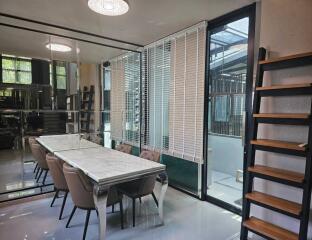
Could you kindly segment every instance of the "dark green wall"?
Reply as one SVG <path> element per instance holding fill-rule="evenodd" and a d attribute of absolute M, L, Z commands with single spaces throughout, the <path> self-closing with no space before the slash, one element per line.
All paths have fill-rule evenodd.
<path fill-rule="evenodd" d="M 161 160 L 160 160 L 162 164 L 166 165 L 167 172 L 169 180 L 169 184 L 183 189 L 193 193 L 198 196 L 198 188 L 199 190 L 198 181 L 198 164 L 194 162 L 189 161 L 179 158 L 168 155 L 162 154 L 161 156 Z M 138 147 L 133 146 L 132 149 L 132 155 L 139 156 L 140 152 Z"/>
<path fill-rule="evenodd" d="M 169 184 L 176 186 L 191 192 L 197 195 L 198 193 L 198 164 L 196 163 L 179 158 L 168 155 L 163 154 L 161 157 L 161 163 L 165 164 L 167 169 L 167 173 L 169 178 Z"/>
<path fill-rule="evenodd" d="M 169 184 L 184 189 L 193 193 L 197 195 L 199 186 L 198 185 L 198 164 L 196 163 L 179 158 L 168 155 L 162 154 L 161 157 L 161 164 L 162 162 L 166 166 L 167 172 L 169 179 Z M 132 154 L 136 156 L 139 156 L 139 148 L 137 147 L 133 147 L 132 150 Z"/>

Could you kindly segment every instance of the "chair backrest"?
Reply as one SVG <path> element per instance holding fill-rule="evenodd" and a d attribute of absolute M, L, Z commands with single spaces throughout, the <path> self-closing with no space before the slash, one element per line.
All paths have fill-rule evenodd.
<path fill-rule="evenodd" d="M 150 194 L 152 193 L 155 186 L 156 179 L 157 175 L 153 175 L 142 179 L 140 182 L 139 187 L 139 194 L 144 195 Z M 159 162 L 160 160 L 160 153 L 154 151 L 144 150 L 143 150 L 140 155 L 141 159 L 142 158 L 156 162 Z"/>
<path fill-rule="evenodd" d="M 32 144 L 38 143 L 37 142 L 35 138 L 36 137 L 29 137 L 28 140 L 29 145 L 32 155 L 33 153 L 33 151 Z"/>
<path fill-rule="evenodd" d="M 68 187 L 72 197 L 72 199 L 74 203 L 77 207 L 88 209 L 93 208 L 95 207 L 93 197 L 93 186 L 91 182 L 86 176 L 83 172 L 78 169 L 71 166 L 64 162 L 63 166 L 63 170 Z"/>
<path fill-rule="evenodd" d="M 36 137 L 29 137 L 28 140 L 30 146 L 32 145 L 30 144 L 37 143 L 36 139 L 34 138 Z"/>
<path fill-rule="evenodd" d="M 143 150 L 140 155 L 141 159 L 142 158 L 156 162 L 160 162 L 160 153 L 158 152 L 146 150 Z"/>
<path fill-rule="evenodd" d="M 132 146 L 127 144 L 120 144 L 116 147 L 116 151 L 117 150 L 124 153 L 131 154 L 132 152 Z"/>
<path fill-rule="evenodd" d="M 32 143 L 34 144 L 31 144 L 32 150 L 32 152 L 34 156 L 38 163 L 39 167 L 45 170 L 48 170 L 49 168 L 46 159 L 46 153 L 44 148 L 40 145 L 36 143 Z"/>
<path fill-rule="evenodd" d="M 46 160 L 54 183 L 55 188 L 59 190 L 68 190 L 67 182 L 66 181 L 63 171 L 63 165 L 64 161 L 61 160 L 54 156 L 50 153 L 49 152 L 46 156 Z"/>

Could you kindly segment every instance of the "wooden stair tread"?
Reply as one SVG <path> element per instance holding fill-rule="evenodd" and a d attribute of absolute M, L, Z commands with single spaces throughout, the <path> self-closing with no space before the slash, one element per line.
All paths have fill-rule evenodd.
<path fill-rule="evenodd" d="M 290 231 L 282 228 L 254 217 L 250 217 L 248 220 L 244 221 L 243 225 L 247 228 L 258 233 L 275 240 L 297 240 L 300 238 L 297 234 Z"/>
<path fill-rule="evenodd" d="M 260 87 L 256 87 L 256 89 L 257 91 L 272 90 L 284 89 L 299 88 L 307 88 L 312 87 L 312 83 L 303 83 L 299 84 L 290 84 L 278 85 L 264 86 Z"/>
<path fill-rule="evenodd" d="M 304 174 L 303 174 L 296 172 L 280 169 L 269 167 L 261 165 L 256 165 L 252 167 L 248 167 L 248 171 L 250 172 L 257 173 L 281 179 L 302 184 L 304 181 Z"/>
<path fill-rule="evenodd" d="M 306 52 L 308 53 L 303 53 L 291 55 L 275 58 L 270 59 L 266 60 L 259 61 L 259 63 L 260 65 L 265 64 L 273 63 L 277 62 L 281 62 L 283 61 L 299 59 L 299 58 L 312 57 L 312 52 Z"/>
<path fill-rule="evenodd" d="M 298 216 L 301 214 L 301 210 L 302 208 L 300 204 L 283 199 L 266 194 L 259 192 L 254 191 L 254 192 L 246 194 L 246 198 L 252 201 L 253 201 L 264 204 L 272 207 L 295 215 Z"/>
<path fill-rule="evenodd" d="M 256 145 L 265 146 L 270 147 L 287 149 L 299 151 L 306 151 L 306 147 L 304 147 L 298 146 L 303 143 L 300 143 L 290 142 L 274 140 L 262 139 L 259 139 L 255 140 L 251 140 L 251 144 Z"/>
<path fill-rule="evenodd" d="M 294 113 L 296 114 L 290 113 L 260 113 L 258 114 L 254 114 L 252 115 L 256 118 L 280 118 L 297 119 L 308 119 L 310 118 L 310 114 L 304 113 Z"/>

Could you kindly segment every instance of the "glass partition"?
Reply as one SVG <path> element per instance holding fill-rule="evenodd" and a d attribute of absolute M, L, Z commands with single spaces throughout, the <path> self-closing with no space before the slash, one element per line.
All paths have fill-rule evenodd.
<path fill-rule="evenodd" d="M 59 29 L 55 29 L 49 34 L 42 31 L 21 29 L 17 26 L 30 25 L 16 20 L 14 24 L 18 27 L 0 26 L 1 35 L 0 40 L 0 202 L 43 193 L 49 192 L 54 190 L 52 177 L 48 171 L 37 169 L 37 160 L 30 147 L 29 139 L 38 137 L 47 139 L 52 135 L 59 135 L 60 142 L 65 144 L 61 147 L 74 148 L 81 147 L 85 142 L 80 142 L 86 140 L 111 148 L 110 129 L 110 87 L 111 79 L 109 67 L 107 61 L 126 52 L 118 47 L 108 47 L 113 44 L 112 40 L 95 39 L 95 37 L 85 36 L 77 37 L 78 33 L 71 33 L 77 41 L 67 37 L 60 37 Z M 117 46 L 130 46 L 118 42 Z M 59 142 L 55 148 L 61 150 Z M 39 26 L 32 26 L 33 30 Z M 81 140 L 82 136 L 85 140 Z"/>

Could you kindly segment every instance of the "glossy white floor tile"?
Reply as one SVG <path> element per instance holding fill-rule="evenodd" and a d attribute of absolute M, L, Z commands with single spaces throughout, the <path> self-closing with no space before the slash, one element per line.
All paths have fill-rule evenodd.
<path fill-rule="evenodd" d="M 137 203 L 137 226 L 133 229 L 132 222 L 131 200 L 124 198 L 125 212 L 125 230 L 120 230 L 119 212 L 112 213 L 108 213 L 107 240 L 175 240 L 173 239 L 182 240 L 187 239 L 198 240 L 202 239 L 221 240 L 234 240 L 238 239 L 240 228 L 240 217 L 223 209 L 208 203 L 200 201 L 173 189 L 169 188 L 164 202 L 165 218 L 165 226 L 159 226 L 159 219 L 156 206 L 151 197 L 144 197 L 142 204 Z M 70 197 L 65 209 L 63 220 L 57 220 L 60 208 L 61 199 L 58 199 L 54 207 L 50 209 L 49 205 L 52 199 L 48 198 L 3 208 L 0 208 L 0 233 L 1 239 L 28 240 L 48 239 L 53 240 L 57 239 L 64 240 L 75 240 L 82 239 L 82 233 L 86 211 L 78 210 L 72 221 L 71 227 L 66 230 L 65 225 L 73 205 L 72 205 Z M 87 239 L 98 239 L 98 224 L 96 213 L 92 212 L 88 231 L 87 235 Z"/>
<path fill-rule="evenodd" d="M 207 193 L 208 195 L 230 204 L 238 208 L 242 208 L 242 190 L 243 184 L 239 182 L 237 182 L 235 177 L 221 172 L 215 171 L 214 170 L 211 172 L 212 176 L 212 183 L 209 187 L 208 185 Z"/>

